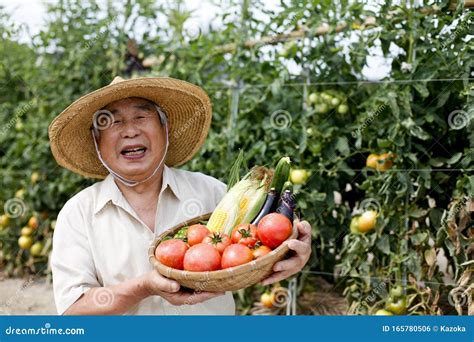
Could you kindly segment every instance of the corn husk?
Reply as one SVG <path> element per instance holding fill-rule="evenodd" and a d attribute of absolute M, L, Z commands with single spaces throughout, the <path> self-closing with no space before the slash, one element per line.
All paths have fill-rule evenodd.
<path fill-rule="evenodd" d="M 226 194 L 213 212 L 207 224 L 208 229 L 212 232 L 226 233 L 230 235 L 234 227 L 242 223 L 250 223 L 253 218 L 257 215 L 264 203 L 270 182 L 271 178 L 271 172 L 267 169 L 263 167 L 258 167 L 253 169 L 241 180 L 234 185 Z"/>

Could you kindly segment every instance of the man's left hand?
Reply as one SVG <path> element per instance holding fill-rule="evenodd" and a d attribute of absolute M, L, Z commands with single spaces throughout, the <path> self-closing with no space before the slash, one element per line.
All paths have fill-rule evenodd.
<path fill-rule="evenodd" d="M 295 220 L 298 231 L 298 239 L 292 239 L 286 242 L 289 248 L 295 252 L 295 255 L 288 259 L 277 262 L 273 268 L 274 273 L 262 281 L 262 285 L 268 285 L 285 279 L 299 272 L 305 266 L 309 259 L 311 254 L 311 225 L 306 221 L 299 222 Z"/>

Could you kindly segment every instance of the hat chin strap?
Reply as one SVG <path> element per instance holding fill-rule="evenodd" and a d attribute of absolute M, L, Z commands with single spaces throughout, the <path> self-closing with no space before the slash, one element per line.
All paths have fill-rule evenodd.
<path fill-rule="evenodd" d="M 160 162 L 153 172 L 150 176 L 143 180 L 139 181 L 128 180 L 111 169 L 103 159 L 99 150 L 95 135 L 93 129 L 91 132 L 93 136 L 94 145 L 99 159 L 104 166 L 115 179 L 119 181 L 125 185 L 129 187 L 134 187 L 147 181 L 156 175 L 159 169 L 162 165 L 166 157 L 169 142 L 168 137 L 168 126 L 169 125 L 165 124 L 166 138 L 165 152 Z"/>

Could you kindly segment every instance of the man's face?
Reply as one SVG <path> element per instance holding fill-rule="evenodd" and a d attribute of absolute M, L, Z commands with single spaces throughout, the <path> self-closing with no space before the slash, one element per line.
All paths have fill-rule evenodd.
<path fill-rule="evenodd" d="M 139 98 L 128 98 L 110 103 L 104 108 L 113 114 L 113 124 L 104 129 L 100 129 L 100 135 L 98 141 L 99 150 L 104 160 L 110 168 L 120 175 L 130 180 L 141 180 L 151 175 L 162 159 L 165 152 L 166 137 L 166 133 L 165 129 L 161 123 L 155 107 L 153 103 L 147 100 Z"/>

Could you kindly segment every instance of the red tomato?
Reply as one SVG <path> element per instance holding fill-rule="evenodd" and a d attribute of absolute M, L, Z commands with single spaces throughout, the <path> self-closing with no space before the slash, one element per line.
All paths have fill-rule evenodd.
<path fill-rule="evenodd" d="M 205 243 L 200 243 L 189 248 L 184 257 L 184 269 L 190 271 L 202 272 L 203 271 L 212 271 L 220 269 L 221 260 L 221 256 L 217 249 L 210 245 Z"/>
<path fill-rule="evenodd" d="M 246 246 L 242 244 L 232 244 L 225 249 L 223 254 L 221 263 L 222 269 L 228 268 L 244 264 L 253 260 L 253 255 L 251 250 Z"/>
<path fill-rule="evenodd" d="M 199 224 L 194 224 L 189 227 L 187 233 L 187 240 L 189 245 L 192 246 L 202 242 L 202 241 L 209 233 L 209 231 L 207 227 L 203 225 Z"/>
<path fill-rule="evenodd" d="M 263 244 L 273 249 L 274 249 L 283 243 L 291 234 L 293 229 L 292 224 L 289 219 L 285 216 L 279 213 L 270 213 L 262 218 L 258 225 L 257 233 L 259 238 Z"/>
<path fill-rule="evenodd" d="M 173 268 L 183 270 L 183 261 L 188 247 L 185 242 L 179 239 L 171 239 L 161 242 L 155 250 L 155 256 L 159 262 L 165 265 Z"/>
<path fill-rule="evenodd" d="M 242 244 L 251 248 L 255 245 L 258 240 L 257 235 L 257 227 L 252 224 L 240 224 L 233 229 L 231 237 L 232 237 L 232 243 L 238 243 Z"/>
<path fill-rule="evenodd" d="M 253 250 L 252 252 L 255 259 L 262 257 L 267 254 L 271 252 L 271 249 L 268 247 L 264 245 L 261 245 Z"/>
<path fill-rule="evenodd" d="M 224 251 L 231 243 L 231 241 L 228 235 L 223 233 L 216 233 L 218 232 L 210 234 L 201 242 L 206 243 L 212 245 L 218 250 L 221 255 Z"/>

